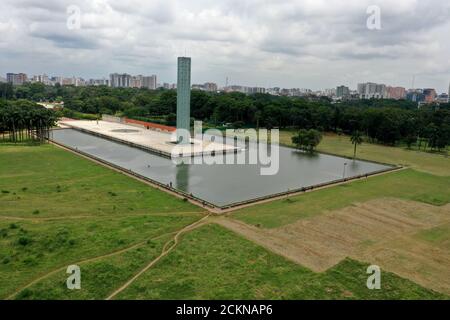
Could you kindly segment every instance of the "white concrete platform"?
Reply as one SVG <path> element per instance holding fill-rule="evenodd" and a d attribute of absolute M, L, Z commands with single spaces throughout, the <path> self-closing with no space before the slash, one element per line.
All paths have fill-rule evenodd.
<path fill-rule="evenodd" d="M 85 132 L 130 145 L 168 157 L 181 157 L 179 156 L 188 157 L 214 154 L 233 153 L 241 151 L 235 146 L 225 144 L 218 142 L 204 141 L 195 139 L 191 139 L 191 145 L 177 145 L 172 142 L 172 135 L 168 133 L 145 129 L 125 124 L 103 121 L 71 120 L 58 121 L 61 127 L 66 127 Z"/>

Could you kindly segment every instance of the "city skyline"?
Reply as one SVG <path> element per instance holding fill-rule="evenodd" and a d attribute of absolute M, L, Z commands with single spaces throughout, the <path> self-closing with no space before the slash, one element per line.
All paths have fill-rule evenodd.
<path fill-rule="evenodd" d="M 19 72 L 30 74 L 59 74 L 76 75 L 87 79 L 105 77 L 113 70 L 130 74 L 156 74 L 165 82 L 176 83 L 176 66 L 171 62 L 177 57 L 186 53 L 197 61 L 192 76 L 193 83 L 215 82 L 223 87 L 228 76 L 230 83 L 269 88 L 276 86 L 288 88 L 304 87 L 316 90 L 346 84 L 354 89 L 360 82 L 390 83 L 410 89 L 415 76 L 415 87 L 431 87 L 440 92 L 447 92 L 450 73 L 450 45 L 446 39 L 450 30 L 450 4 L 432 0 L 419 2 L 410 0 L 397 1 L 394 7 L 387 1 L 291 1 L 281 4 L 274 1 L 254 1 L 243 4 L 236 1 L 195 1 L 187 3 L 179 1 L 153 1 L 149 3 L 135 1 L 125 6 L 114 0 L 89 2 L 85 1 L 14 1 L 6 0 L 0 18 L 0 30 L 5 36 L 0 39 L 0 73 Z M 380 5 L 382 30 L 370 30 L 366 28 L 367 8 L 371 4 Z M 69 30 L 66 26 L 68 15 L 67 10 L 70 5 L 78 6 L 81 13 L 81 25 L 79 30 Z M 425 8 L 428 15 L 423 16 Z"/>
<path fill-rule="evenodd" d="M 427 89 L 431 89 L 435 90 L 437 94 L 450 94 L 450 81 L 447 91 L 440 92 L 434 88 L 429 86 L 421 87 L 403 87 L 396 84 L 390 84 L 367 82 L 362 82 L 357 84 L 356 89 L 345 84 L 341 84 L 331 88 L 320 88 L 316 90 L 309 88 L 304 88 L 296 87 L 286 88 L 278 86 L 265 87 L 257 86 L 248 86 L 235 83 L 222 86 L 214 82 L 207 81 L 203 83 L 192 83 L 192 89 L 198 89 L 212 92 L 221 90 L 238 91 L 249 94 L 256 93 L 267 93 L 274 94 L 274 88 L 278 91 L 285 90 L 290 90 L 299 91 L 299 93 L 328 93 L 329 90 L 335 90 L 332 95 L 341 96 L 345 96 L 353 92 L 358 93 L 362 99 L 366 88 L 361 89 L 361 85 L 374 85 L 374 89 L 368 89 L 368 93 L 376 93 L 369 98 L 381 98 L 388 99 L 394 97 L 398 98 L 406 96 L 406 91 Z M 104 85 L 114 87 L 146 88 L 153 90 L 160 88 L 171 89 L 176 89 L 176 83 L 160 82 L 157 75 L 133 75 L 126 73 L 110 73 L 108 77 L 94 78 L 85 78 L 74 76 L 69 77 L 59 76 L 50 76 L 45 73 L 31 76 L 25 73 L 13 73 L 7 73 L 5 78 L 0 75 L 0 82 L 10 82 L 15 85 L 20 85 L 26 82 L 40 82 L 49 85 L 54 85 L 58 82 L 60 85 L 93 86 Z M 338 93 L 343 90 L 346 93 Z M 376 88 L 379 86 L 383 88 Z"/>

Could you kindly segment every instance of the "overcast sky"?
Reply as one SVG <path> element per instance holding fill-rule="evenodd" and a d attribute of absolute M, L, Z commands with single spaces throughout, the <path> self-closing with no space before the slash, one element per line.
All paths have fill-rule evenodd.
<path fill-rule="evenodd" d="M 192 79 L 194 83 L 213 81 L 224 86 L 227 75 L 233 84 L 270 87 L 274 86 L 319 89 L 345 84 L 355 89 L 358 82 L 369 81 L 411 87 L 413 75 L 416 75 L 416 87 L 434 87 L 440 92 L 447 92 L 450 80 L 450 1 L 445 0 L 190 0 L 1 0 L 0 21 L 0 73 L 4 76 L 6 72 L 24 72 L 30 75 L 46 73 L 50 75 L 79 76 L 86 78 L 103 78 L 114 72 L 149 75 L 157 74 L 160 82 L 176 82 L 176 57 L 185 53 L 193 59 Z M 381 30 L 369 30 L 366 25 L 368 15 L 366 11 L 369 5 L 378 5 L 381 9 Z M 67 26 L 67 9 L 71 4 L 81 8 L 81 29 L 71 30 Z"/>

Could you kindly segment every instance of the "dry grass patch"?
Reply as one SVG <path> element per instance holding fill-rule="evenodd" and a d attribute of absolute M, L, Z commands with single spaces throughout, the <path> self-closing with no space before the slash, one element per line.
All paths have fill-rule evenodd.
<path fill-rule="evenodd" d="M 242 222 L 225 218 L 217 219 L 218 223 L 236 232 L 278 254 L 318 272 L 324 272 L 348 257 L 373 263 L 378 263 L 381 267 L 413 280 L 429 288 L 450 294 L 450 249 L 445 247 L 437 248 L 430 243 L 419 238 L 416 234 L 421 232 L 448 224 L 450 220 L 450 205 L 439 207 L 411 201 L 384 198 L 355 204 L 341 209 L 327 212 L 321 215 L 303 219 L 291 224 L 272 229 L 263 229 L 248 225 Z"/>

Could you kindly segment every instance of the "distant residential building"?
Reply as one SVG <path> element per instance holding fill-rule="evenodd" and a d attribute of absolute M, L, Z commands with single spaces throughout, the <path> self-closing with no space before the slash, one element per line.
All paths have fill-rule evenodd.
<path fill-rule="evenodd" d="M 392 87 L 388 86 L 386 90 L 387 90 L 387 98 L 389 99 L 393 99 L 398 100 L 407 98 L 406 97 L 406 89 L 402 87 Z"/>
<path fill-rule="evenodd" d="M 208 92 L 217 92 L 218 90 L 218 85 L 216 83 L 208 82 L 204 84 L 204 90 Z"/>
<path fill-rule="evenodd" d="M 449 95 L 447 93 L 443 93 L 438 96 L 436 101 L 440 103 L 446 103 L 450 102 L 449 99 Z"/>
<path fill-rule="evenodd" d="M 335 97 L 337 94 L 337 88 L 330 88 L 326 89 L 322 90 L 324 91 L 320 91 L 316 92 L 316 95 L 319 96 Z"/>
<path fill-rule="evenodd" d="M 216 92 L 218 91 L 218 87 L 217 84 L 213 83 L 205 83 L 203 84 L 192 84 L 191 88 L 197 90 L 205 91 L 210 92 Z"/>
<path fill-rule="evenodd" d="M 88 83 L 89 86 L 109 86 L 109 80 L 104 78 L 102 79 L 90 79 Z"/>
<path fill-rule="evenodd" d="M 406 95 L 406 99 L 413 102 L 421 103 L 425 101 L 425 96 L 422 89 L 411 89 L 409 90 L 408 90 Z"/>
<path fill-rule="evenodd" d="M 43 74 L 41 75 L 34 75 L 31 80 L 32 82 L 37 83 L 42 83 L 49 86 L 54 85 L 54 82 L 49 78 L 47 74 Z"/>
<path fill-rule="evenodd" d="M 54 76 L 50 78 L 50 80 L 54 85 L 58 84 L 61 85 L 62 83 L 62 81 L 63 77 L 59 76 Z"/>
<path fill-rule="evenodd" d="M 61 85 L 66 86 L 71 85 L 75 85 L 74 80 L 73 78 L 62 78 L 62 82 Z"/>
<path fill-rule="evenodd" d="M 143 77 L 142 75 L 138 75 L 136 76 L 132 76 L 131 79 L 130 87 L 135 88 L 142 88 L 143 86 Z"/>
<path fill-rule="evenodd" d="M 75 86 L 77 87 L 82 86 L 91 85 L 91 81 L 87 81 L 82 78 L 76 77 L 75 76 L 70 78 L 60 77 L 55 77 L 50 80 L 51 83 L 54 84 L 58 83 L 63 86 Z"/>
<path fill-rule="evenodd" d="M 0 76 L 0 83 L 2 83 L 7 82 L 6 78 L 4 78 Z"/>
<path fill-rule="evenodd" d="M 7 73 L 6 81 L 13 84 L 14 85 L 22 85 L 29 80 L 26 74 L 22 73 L 17 74 L 13 73 Z"/>
<path fill-rule="evenodd" d="M 237 85 L 232 85 L 224 88 L 226 92 L 238 92 L 246 94 L 252 94 L 261 93 L 265 93 L 266 91 L 266 89 L 262 87 L 252 87 Z"/>
<path fill-rule="evenodd" d="M 431 103 L 435 101 L 437 97 L 437 94 L 435 89 L 428 88 L 423 90 L 423 93 L 425 97 L 425 102 L 427 103 Z"/>
<path fill-rule="evenodd" d="M 349 96 L 350 96 L 350 91 L 349 87 L 345 86 L 341 85 L 343 86 L 338 86 L 336 89 L 336 97 L 339 98 L 345 98 Z"/>
<path fill-rule="evenodd" d="M 269 88 L 265 91 L 269 94 L 274 95 L 278 95 L 276 96 L 280 95 L 280 89 L 279 87 L 275 87 L 273 88 Z"/>
<path fill-rule="evenodd" d="M 76 87 L 81 86 L 86 86 L 86 81 L 82 78 L 74 77 L 74 83 Z"/>
<path fill-rule="evenodd" d="M 142 79 L 142 87 L 152 90 L 156 90 L 157 86 L 157 76 L 155 75 L 151 75 L 153 76 L 144 76 Z"/>
<path fill-rule="evenodd" d="M 132 81 L 132 76 L 128 74 L 124 73 L 125 74 L 112 73 L 114 74 L 110 74 L 110 81 L 109 83 L 111 87 L 116 88 L 126 88 L 131 87 Z"/>
<path fill-rule="evenodd" d="M 225 91 L 230 92 L 237 92 L 246 93 L 245 87 L 244 86 L 236 85 L 232 85 L 227 87 L 226 86 Z"/>
<path fill-rule="evenodd" d="M 261 87 L 251 87 L 247 88 L 247 93 L 250 94 L 254 94 L 259 93 L 264 94 L 266 91 L 266 89 Z"/>
<path fill-rule="evenodd" d="M 357 90 L 360 97 L 360 99 L 383 99 L 387 98 L 387 94 L 386 85 L 382 84 L 372 83 L 368 82 L 370 83 L 364 83 L 358 84 L 358 90 Z"/>
<path fill-rule="evenodd" d="M 194 90 L 199 90 L 203 91 L 204 89 L 204 85 L 200 84 L 192 84 L 191 89 Z"/>

